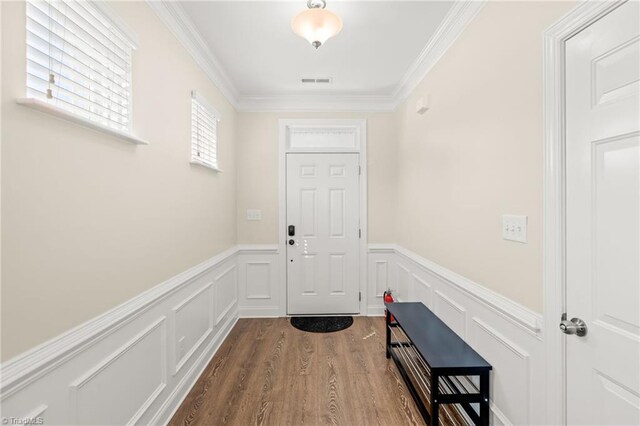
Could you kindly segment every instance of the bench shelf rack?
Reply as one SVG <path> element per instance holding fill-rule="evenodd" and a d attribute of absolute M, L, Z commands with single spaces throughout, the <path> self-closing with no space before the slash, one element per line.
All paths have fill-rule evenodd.
<path fill-rule="evenodd" d="M 491 365 L 423 304 L 418 302 L 409 303 L 386 303 L 386 356 L 394 361 L 422 415 L 428 425 L 489 425 L 489 385 Z"/>

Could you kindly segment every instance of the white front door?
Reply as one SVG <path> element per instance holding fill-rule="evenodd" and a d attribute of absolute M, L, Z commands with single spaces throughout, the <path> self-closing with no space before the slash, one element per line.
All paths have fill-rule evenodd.
<path fill-rule="evenodd" d="M 328 154 L 299 154 L 291 153 L 286 155 L 287 241 L 287 314 L 352 314 L 359 312 L 359 154 L 344 153 Z"/>
<path fill-rule="evenodd" d="M 639 104 L 640 76 L 639 3 L 629 1 L 606 15 L 566 42 L 566 277 L 566 309 L 569 320 L 574 317 L 584 320 L 587 330 L 586 336 L 566 335 L 567 424 L 616 425 L 640 425 L 640 241 Z"/>

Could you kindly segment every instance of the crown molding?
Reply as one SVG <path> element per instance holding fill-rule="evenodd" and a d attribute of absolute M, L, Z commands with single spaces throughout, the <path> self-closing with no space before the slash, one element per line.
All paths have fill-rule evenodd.
<path fill-rule="evenodd" d="M 334 111 L 389 112 L 395 110 L 417 86 L 457 39 L 485 4 L 487 0 L 457 0 L 423 50 L 391 94 L 387 95 L 341 94 L 309 95 L 240 95 L 219 61 L 215 57 L 198 31 L 178 2 L 167 0 L 146 0 L 149 5 L 232 105 L 238 111 L 264 112 L 271 111 Z"/>
<path fill-rule="evenodd" d="M 206 43 L 196 28 L 179 3 L 171 0 L 147 0 L 147 3 L 158 16 L 165 25 L 174 35 L 214 84 L 232 105 L 233 107 L 237 109 L 238 92 L 230 79 L 217 59 L 210 50 Z"/>
<path fill-rule="evenodd" d="M 389 112 L 394 110 L 395 104 L 394 99 L 389 96 L 370 95 L 328 94 L 312 94 L 310 95 L 281 95 L 259 96 L 241 96 L 238 101 L 238 110 L 249 112 L 262 112 L 277 111 L 281 112 L 304 111 L 312 111 L 319 112 L 323 111 L 338 112 L 350 112 L 354 111 L 367 112 Z"/>
<path fill-rule="evenodd" d="M 487 0 L 460 0 L 455 2 L 434 34 L 430 39 L 414 63 L 409 69 L 393 93 L 394 105 L 394 109 L 400 105 L 419 84 L 453 44 L 484 6 Z"/>

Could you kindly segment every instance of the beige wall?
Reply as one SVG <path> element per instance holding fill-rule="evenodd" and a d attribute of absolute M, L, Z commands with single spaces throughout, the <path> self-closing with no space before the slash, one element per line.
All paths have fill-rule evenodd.
<path fill-rule="evenodd" d="M 397 138 L 394 113 L 239 113 L 237 134 L 238 138 L 238 239 L 240 244 L 278 244 L 278 183 L 279 119 L 308 118 L 363 118 L 367 120 L 368 209 L 369 243 L 381 243 L 394 241 L 396 170 L 396 142 Z M 246 221 L 246 211 L 248 209 L 262 209 L 262 221 Z"/>
<path fill-rule="evenodd" d="M 542 197 L 543 175 L 542 92 L 542 33 L 575 5 L 570 2 L 489 2 L 410 96 L 398 111 L 401 136 L 398 142 L 398 243 L 421 255 L 537 311 L 542 311 Z M 527 215 L 529 219 L 528 244 L 504 241 L 501 237 L 501 218 L 503 214 Z M 415 114 L 416 99 L 431 97 L 431 109 L 424 115 Z"/>
<path fill-rule="evenodd" d="M 2 284 L 2 356 L 5 360 L 90 319 L 235 244 L 275 244 L 278 240 L 278 120 L 282 118 L 367 118 L 369 183 L 369 243 L 396 243 L 540 312 L 542 290 L 542 32 L 574 5 L 568 2 L 497 2 L 488 4 L 396 113 L 236 113 L 144 2 L 117 2 L 111 7 L 139 37 L 139 48 L 134 54 L 134 126 L 136 134 L 150 142 L 149 146 L 136 146 L 15 104 L 15 98 L 25 95 L 25 12 L 23 3 L 2 2 L 1 172 Z M 201 92 L 223 113 L 219 137 L 222 175 L 189 164 L 190 92 L 194 88 Z M 509 213 L 529 215 L 529 243 L 521 244 L 501 240 L 501 215 Z M 425 95 L 431 97 L 431 109 L 422 117 L 413 111 L 416 100 Z M 262 209 L 263 221 L 246 221 L 246 208 Z"/>
<path fill-rule="evenodd" d="M 111 3 L 113 11 L 138 35 L 139 48 L 133 55 L 133 104 L 135 133 L 151 143 L 147 146 L 137 146 L 18 105 L 14 101 L 25 94 L 25 7 L 23 3 L 2 2 L 2 271 L 2 356 L 5 360 L 90 319 L 232 246 L 236 243 L 235 111 L 192 60 L 173 36 L 144 2 Z M 193 88 L 201 92 L 221 111 L 219 158 L 223 174 L 189 164 L 190 146 L 190 92 Z"/>

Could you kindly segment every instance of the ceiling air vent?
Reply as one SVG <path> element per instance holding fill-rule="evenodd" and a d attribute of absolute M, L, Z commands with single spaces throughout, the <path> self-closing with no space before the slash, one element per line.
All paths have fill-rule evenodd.
<path fill-rule="evenodd" d="M 332 80 L 332 78 L 302 78 L 301 81 L 304 84 L 331 84 Z"/>

